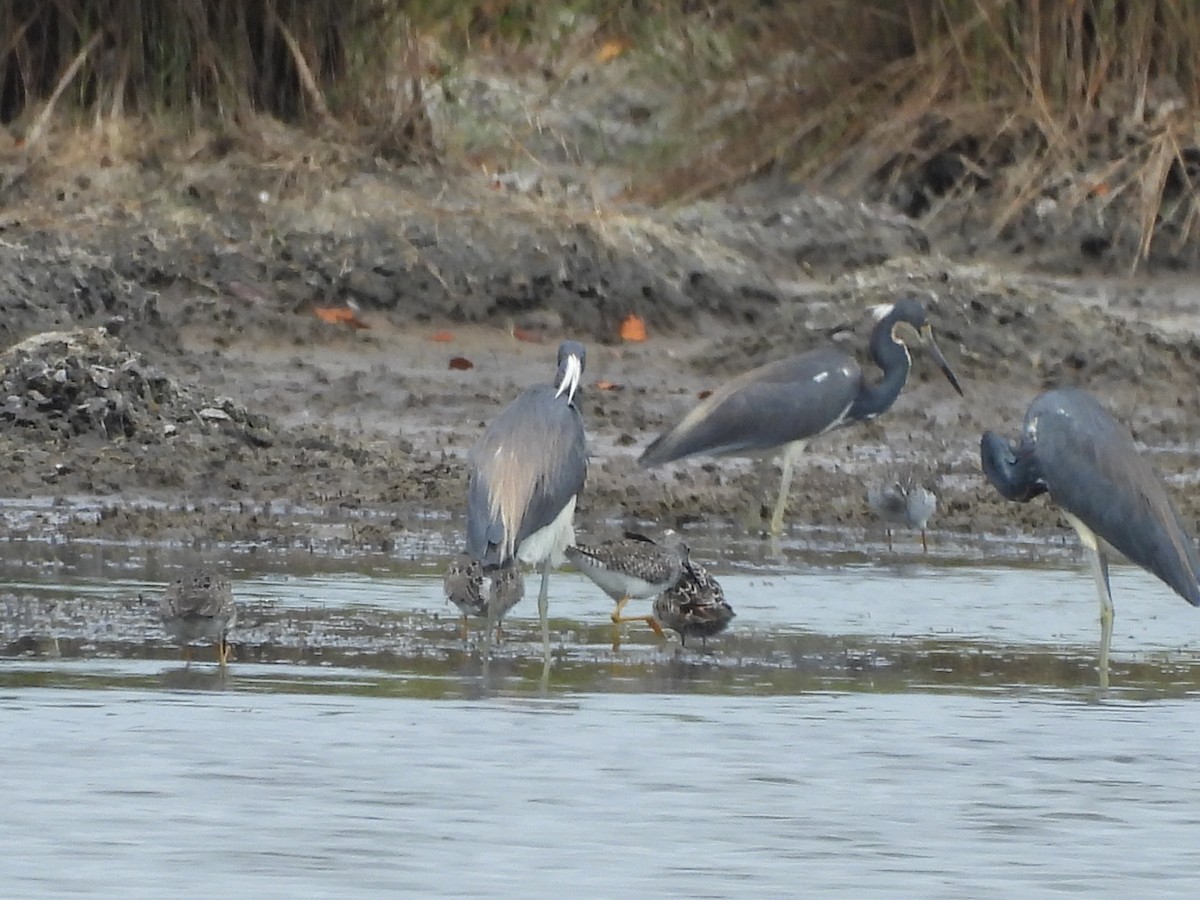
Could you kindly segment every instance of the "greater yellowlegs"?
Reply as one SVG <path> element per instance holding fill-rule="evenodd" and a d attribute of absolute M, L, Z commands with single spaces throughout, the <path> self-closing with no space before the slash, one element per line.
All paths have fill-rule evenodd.
<path fill-rule="evenodd" d="M 627 531 L 624 539 L 612 540 L 592 546 L 578 544 L 566 550 L 567 558 L 617 603 L 611 617 L 614 624 L 614 647 L 619 646 L 619 625 L 627 621 L 645 621 L 660 637 L 663 631 L 653 616 L 623 616 L 622 611 L 631 599 L 650 599 L 675 585 L 682 573 L 688 558 L 688 549 L 679 534 L 669 530 L 663 533 L 661 543 L 639 534 Z"/>
<path fill-rule="evenodd" d="M 216 642 L 217 660 L 222 668 L 227 664 L 231 650 L 228 640 L 228 631 L 236 625 L 237 611 L 230 581 L 222 575 L 206 569 L 195 569 L 182 574 L 167 586 L 159 605 L 159 611 L 166 630 L 182 648 L 183 657 L 190 662 L 189 645 L 194 641 L 211 640 Z"/>

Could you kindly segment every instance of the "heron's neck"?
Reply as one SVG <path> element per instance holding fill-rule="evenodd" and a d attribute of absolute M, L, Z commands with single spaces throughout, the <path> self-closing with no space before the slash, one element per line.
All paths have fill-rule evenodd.
<path fill-rule="evenodd" d="M 891 407 L 904 386 L 911 366 L 911 361 L 906 348 L 892 338 L 892 322 L 886 319 L 878 324 L 871 334 L 870 351 L 873 360 L 882 371 L 882 377 L 875 384 L 868 384 L 866 380 L 846 417 L 852 421 L 874 418 Z"/>
<path fill-rule="evenodd" d="M 1030 447 L 1024 444 L 1014 449 L 1010 443 L 1001 436 L 989 431 L 984 434 L 981 440 L 981 466 L 987 479 L 1004 498 L 1019 502 L 1026 502 L 1047 491 L 1047 486 L 1042 478 L 1034 453 Z"/>

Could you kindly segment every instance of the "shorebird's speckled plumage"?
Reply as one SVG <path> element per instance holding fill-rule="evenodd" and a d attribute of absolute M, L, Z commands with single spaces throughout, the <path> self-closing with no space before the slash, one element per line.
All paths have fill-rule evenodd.
<path fill-rule="evenodd" d="M 486 618 L 488 614 L 487 601 L 484 597 L 482 587 L 485 572 L 482 564 L 465 553 L 451 560 L 444 575 L 443 584 L 446 599 L 457 607 L 463 616 L 463 628 L 465 632 L 467 617 Z M 497 626 L 501 623 L 504 617 L 524 596 L 524 577 L 515 565 L 509 564 L 486 573 L 490 581 L 488 597 L 494 606 Z"/>
<path fill-rule="evenodd" d="M 236 625 L 237 611 L 230 580 L 210 570 L 198 569 L 182 574 L 167 586 L 159 605 L 159 611 L 166 630 L 174 640 L 182 645 L 186 657 L 188 643 L 201 640 L 216 641 L 218 661 L 223 667 L 228 660 L 230 650 L 227 638 L 229 630 Z"/>
<path fill-rule="evenodd" d="M 669 530 L 663 533 L 661 543 L 628 531 L 624 539 L 606 541 L 594 546 L 576 545 L 567 549 L 567 559 L 617 603 L 612 615 L 614 625 L 627 621 L 643 621 L 661 636 L 661 629 L 653 616 L 622 616 L 622 610 L 631 599 L 649 599 L 674 586 L 681 576 L 688 559 L 688 548 L 679 535 Z M 619 632 L 614 635 L 614 649 L 619 646 Z"/>
<path fill-rule="evenodd" d="M 567 549 L 567 557 L 572 564 L 591 579 L 616 602 L 624 598 L 648 599 L 671 587 L 678 581 L 688 556 L 687 548 L 678 534 L 668 531 L 663 534 L 661 542 L 627 532 L 625 539 L 611 540 L 592 546 L 578 544 Z"/>
<path fill-rule="evenodd" d="M 654 614 L 661 624 L 679 633 L 684 647 L 689 636 L 697 636 L 704 640 L 725 630 L 735 615 L 731 606 L 726 602 L 723 590 L 714 577 L 700 564 L 690 561 L 685 565 L 683 574 L 675 586 L 661 594 L 654 603 Z"/>

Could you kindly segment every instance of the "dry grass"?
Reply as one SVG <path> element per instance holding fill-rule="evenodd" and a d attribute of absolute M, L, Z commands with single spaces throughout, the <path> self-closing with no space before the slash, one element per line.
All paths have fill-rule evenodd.
<path fill-rule="evenodd" d="M 684 88 L 688 110 L 634 192 L 650 202 L 679 202 L 716 194 L 769 170 L 785 171 L 795 180 L 889 201 L 914 217 L 976 216 L 1000 236 L 1011 225 L 1051 214 L 1057 222 L 1080 216 L 1106 224 L 1116 253 L 1133 266 L 1157 253 L 1197 256 L 1200 214 L 1195 181 L 1200 162 L 1200 3 L 1190 0 L 805 0 L 789 3 L 724 0 L 574 0 L 556 5 L 527 0 L 8 0 L 0 5 L 0 120 L 27 145 L 38 145 L 52 120 L 100 124 L 128 117 L 182 122 L 186 130 L 245 136 L 268 117 L 397 161 L 426 160 L 437 153 L 425 93 L 438 85 L 445 59 L 500 48 L 514 64 L 532 68 L 590 54 L 605 39 L 627 41 L 644 74 Z M 427 50 L 433 43 L 442 49 L 436 67 Z"/>
<path fill-rule="evenodd" d="M 423 158 L 433 150 L 421 92 L 421 58 L 400 4 L 391 0 L 8 0 L 0 6 L 0 119 L 32 146 L 41 141 L 51 120 L 101 123 L 126 117 L 170 119 L 189 127 L 249 127 L 264 116 L 370 142 L 379 154 L 398 159 Z"/>
<path fill-rule="evenodd" d="M 996 235 L 1017 219 L 1051 210 L 1064 217 L 1081 210 L 1096 220 L 1131 217 L 1135 225 L 1117 234 L 1117 250 L 1134 267 L 1165 242 L 1173 253 L 1195 248 L 1198 207 L 1195 180 L 1200 157 L 1200 4 L 1182 0 L 815 0 L 760 11 L 754 40 L 745 41 L 729 68 L 740 75 L 704 84 L 702 108 L 732 110 L 709 118 L 698 152 L 642 193 L 653 201 L 684 200 L 714 194 L 769 169 L 784 169 L 797 179 L 889 199 L 913 215 L 935 215 L 965 199 L 986 210 Z"/>

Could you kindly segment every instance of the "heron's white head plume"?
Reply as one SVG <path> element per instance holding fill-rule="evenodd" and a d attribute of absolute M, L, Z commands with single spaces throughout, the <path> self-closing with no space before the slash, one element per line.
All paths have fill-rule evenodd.
<path fill-rule="evenodd" d="M 880 321 L 892 312 L 894 308 L 894 304 L 879 304 L 870 308 L 871 313 L 875 321 Z"/>
<path fill-rule="evenodd" d="M 555 395 L 556 399 L 566 391 L 568 403 L 572 402 L 581 380 L 582 372 L 582 366 L 579 357 L 573 354 L 566 357 L 564 364 L 563 377 L 557 388 Z"/>

